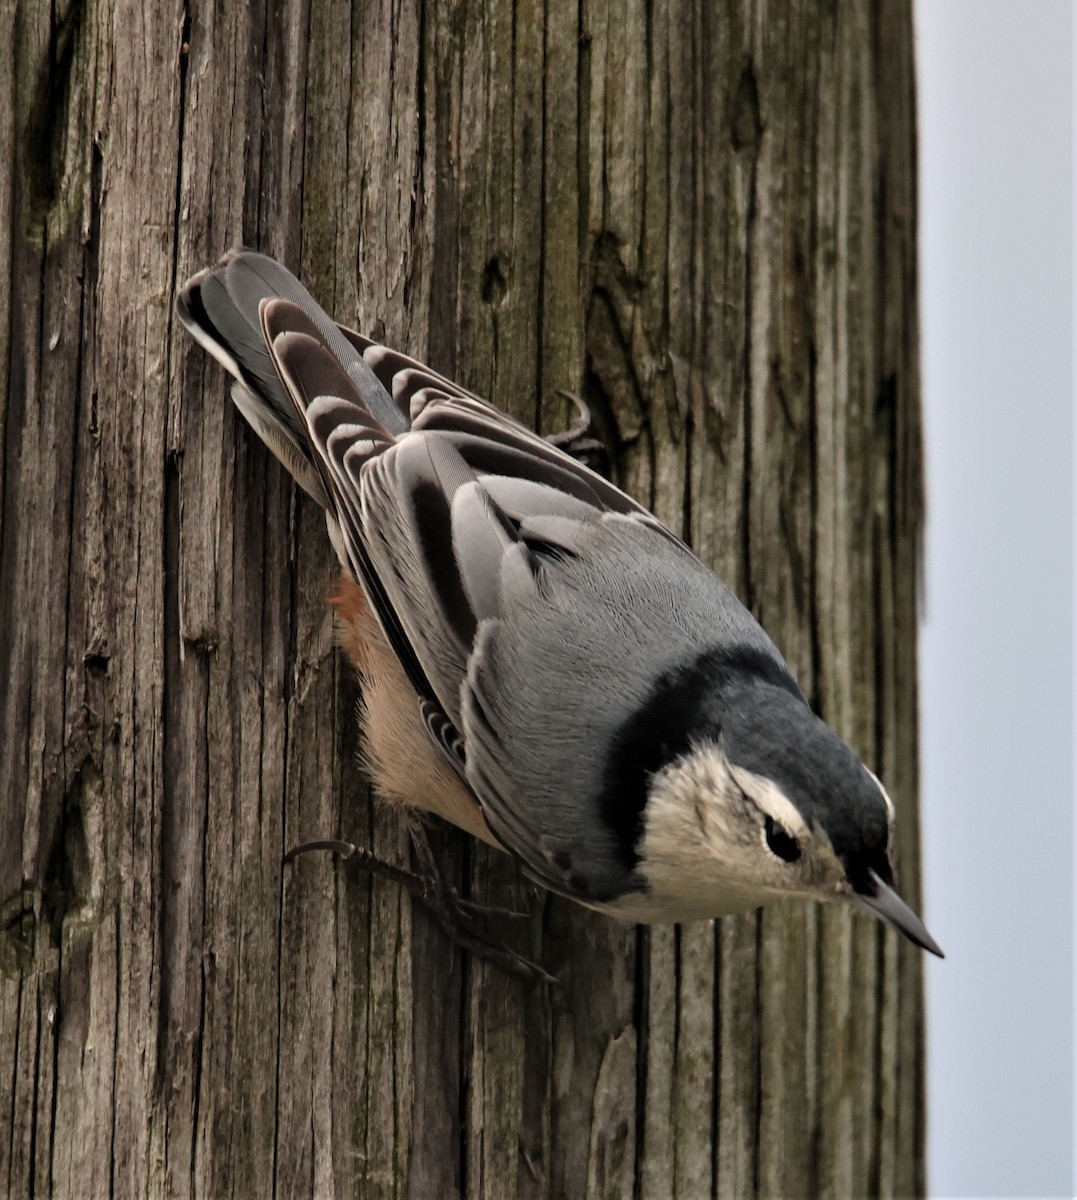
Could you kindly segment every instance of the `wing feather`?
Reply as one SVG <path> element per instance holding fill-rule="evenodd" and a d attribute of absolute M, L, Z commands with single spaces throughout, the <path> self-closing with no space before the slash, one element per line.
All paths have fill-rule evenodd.
<path fill-rule="evenodd" d="M 339 528 L 338 545 L 414 688 L 421 722 L 477 797 L 492 831 L 542 884 L 588 903 L 602 903 L 642 885 L 631 856 L 631 813 L 618 813 L 620 766 L 608 756 L 654 699 L 654 682 L 709 642 L 757 644 L 759 652 L 780 659 L 769 640 L 711 573 L 644 508 L 593 471 L 423 364 L 333 323 L 285 268 L 261 256 L 239 251 L 186 286 L 176 304 L 182 320 L 237 379 L 237 402 L 277 453 L 286 452 L 300 481 L 327 502 Z"/>

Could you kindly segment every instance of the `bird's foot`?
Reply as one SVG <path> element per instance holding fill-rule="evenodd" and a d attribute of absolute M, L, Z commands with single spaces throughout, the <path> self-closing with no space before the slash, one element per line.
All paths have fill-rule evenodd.
<path fill-rule="evenodd" d="M 577 408 L 578 422 L 566 431 L 546 435 L 545 440 L 585 464 L 587 459 L 606 454 L 606 448 L 603 442 L 593 435 L 591 409 L 581 396 L 563 389 L 557 389 L 554 394 L 572 403 Z"/>
<path fill-rule="evenodd" d="M 284 863 L 291 862 L 300 854 L 316 850 L 327 850 L 338 855 L 341 860 L 400 885 L 421 901 L 453 942 L 461 948 L 532 983 L 557 983 L 556 979 L 537 964 L 503 944 L 486 936 L 477 923 L 482 918 L 521 918 L 528 914 L 502 907 L 482 904 L 465 899 L 445 880 L 437 864 L 425 833 L 420 825 L 411 829 L 412 840 L 420 866 L 418 872 L 384 861 L 368 850 L 345 840 L 322 839 L 295 846 L 284 857 Z"/>

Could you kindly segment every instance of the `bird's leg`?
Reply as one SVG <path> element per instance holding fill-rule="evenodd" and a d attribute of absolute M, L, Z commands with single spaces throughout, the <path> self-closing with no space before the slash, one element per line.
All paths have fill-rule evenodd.
<path fill-rule="evenodd" d="M 399 884 L 418 896 L 423 891 L 424 882 L 420 875 L 379 858 L 370 851 L 349 842 L 337 839 L 317 839 L 297 845 L 288 851 L 282 860 L 285 865 L 293 861 L 298 855 L 312 851 L 325 850 L 337 854 L 341 861 L 352 862 L 362 869 Z"/>
<path fill-rule="evenodd" d="M 486 905 L 464 899 L 445 881 L 433 860 L 432 853 L 424 832 L 418 829 L 412 831 L 412 838 L 424 870 L 418 873 L 381 859 L 371 851 L 347 841 L 338 839 L 317 839 L 295 846 L 284 855 L 283 864 L 289 864 L 300 854 L 323 849 L 337 854 L 342 862 L 349 862 L 370 873 L 394 882 L 403 887 L 431 908 L 440 902 L 468 916 L 493 916 L 519 919 L 528 915 L 512 909 Z"/>
<path fill-rule="evenodd" d="M 421 867 L 420 874 L 426 889 L 418 895 L 452 941 L 462 948 L 531 982 L 558 983 L 556 979 L 536 963 L 501 943 L 492 940 L 474 928 L 473 917 L 477 915 L 518 918 L 528 915 L 506 908 L 476 903 L 462 899 L 454 888 L 446 882 L 437 864 L 423 826 L 417 825 L 411 828 L 411 840 Z"/>
<path fill-rule="evenodd" d="M 283 860 L 287 864 L 300 854 L 314 850 L 328 850 L 340 856 L 341 861 L 353 863 L 359 868 L 401 885 L 423 903 L 455 944 L 475 955 L 531 982 L 557 983 L 556 979 L 537 964 L 507 947 L 485 937 L 475 926 L 475 918 L 486 916 L 520 918 L 527 914 L 501 907 L 485 905 L 463 899 L 445 880 L 437 864 L 422 826 L 413 826 L 410 832 L 421 870 L 417 872 L 384 861 L 368 850 L 346 841 L 334 839 L 322 839 L 304 843 L 289 850 Z"/>
<path fill-rule="evenodd" d="M 554 394 L 571 402 L 577 408 L 578 422 L 566 431 L 546 435 L 545 440 L 580 461 L 584 461 L 589 456 L 607 453 L 603 442 L 594 436 L 592 430 L 592 417 L 590 408 L 580 395 L 559 388 Z"/>
<path fill-rule="evenodd" d="M 425 890 L 420 896 L 430 907 L 431 902 L 441 902 L 449 909 L 460 912 L 469 917 L 474 916 L 506 917 L 516 919 L 527 917 L 527 913 L 504 907 L 482 904 L 461 898 L 455 888 L 447 882 L 438 866 L 424 828 L 421 824 L 413 824 L 409 830 L 413 847 L 422 869 L 417 876 Z"/>

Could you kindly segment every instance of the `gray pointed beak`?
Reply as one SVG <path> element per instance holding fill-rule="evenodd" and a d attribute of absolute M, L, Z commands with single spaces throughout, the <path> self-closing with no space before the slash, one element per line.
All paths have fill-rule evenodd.
<path fill-rule="evenodd" d="M 869 870 L 868 875 L 875 890 L 874 896 L 857 891 L 854 896 L 866 909 L 883 920 L 919 947 L 941 958 L 945 957 L 941 949 L 931 936 L 921 920 L 901 898 L 893 888 L 886 884 L 874 870 Z"/>

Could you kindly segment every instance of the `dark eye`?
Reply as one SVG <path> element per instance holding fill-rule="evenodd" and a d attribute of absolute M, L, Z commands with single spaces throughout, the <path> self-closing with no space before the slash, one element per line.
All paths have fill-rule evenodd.
<path fill-rule="evenodd" d="M 765 820 L 765 834 L 768 847 L 775 855 L 784 861 L 790 863 L 798 860 L 802 854 L 797 841 L 779 824 L 768 815 Z"/>

